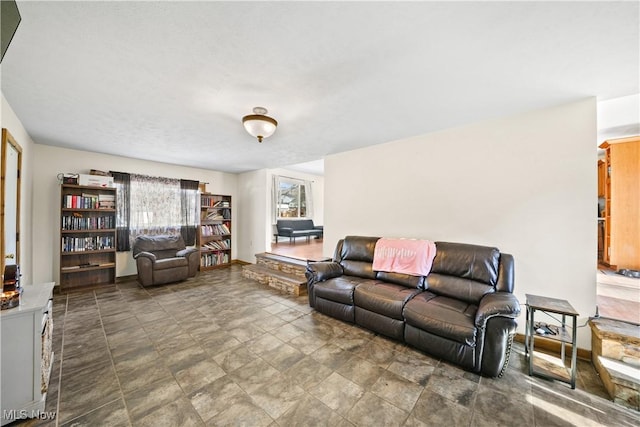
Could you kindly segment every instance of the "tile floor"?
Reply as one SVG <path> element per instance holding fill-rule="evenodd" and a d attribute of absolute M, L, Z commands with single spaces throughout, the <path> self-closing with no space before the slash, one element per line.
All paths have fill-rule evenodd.
<path fill-rule="evenodd" d="M 504 378 L 492 379 L 469 373 L 399 343 L 312 311 L 305 297 L 292 297 L 242 278 L 240 265 L 203 274 L 182 283 L 143 289 L 135 282 L 121 283 L 114 289 L 54 296 L 54 349 L 56 353 L 46 410 L 58 413 L 54 422 L 32 421 L 15 424 L 70 426 L 147 426 L 233 425 L 256 426 L 437 426 L 493 426 L 497 425 L 548 426 L 636 426 L 640 424 L 639 413 L 611 404 L 591 364 L 580 361 L 577 390 L 571 390 L 567 384 L 527 376 L 522 346 L 517 344 Z"/>

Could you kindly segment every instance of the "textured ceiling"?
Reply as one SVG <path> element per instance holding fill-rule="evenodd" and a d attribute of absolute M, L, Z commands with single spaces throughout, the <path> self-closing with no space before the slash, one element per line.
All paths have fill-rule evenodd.
<path fill-rule="evenodd" d="M 640 92 L 639 2 L 132 2 L 28 2 L 17 2 L 23 19 L 1 66 L 2 92 L 36 143 L 231 172 L 286 166 L 321 159 L 326 155 L 593 96 L 603 100 Z M 240 119 L 256 106 L 264 106 L 280 124 L 275 134 L 260 144 L 245 132 Z"/>

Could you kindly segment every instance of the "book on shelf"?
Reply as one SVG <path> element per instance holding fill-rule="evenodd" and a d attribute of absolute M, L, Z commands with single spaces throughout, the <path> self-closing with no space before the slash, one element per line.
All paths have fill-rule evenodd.
<path fill-rule="evenodd" d="M 224 264 L 228 264 L 230 261 L 230 257 L 228 252 L 220 252 L 218 253 L 213 253 L 203 254 L 201 257 L 201 266 L 207 267 Z"/>
<path fill-rule="evenodd" d="M 232 242 L 228 239 L 224 240 L 216 241 L 211 241 L 206 243 L 202 245 L 203 249 L 214 250 L 223 250 L 230 249 L 231 243 Z"/>
<path fill-rule="evenodd" d="M 221 220 L 225 219 L 223 215 L 217 211 L 206 212 L 205 220 Z"/>
<path fill-rule="evenodd" d="M 102 236 L 80 237 L 70 237 L 66 236 L 62 238 L 62 252 L 80 252 L 84 251 L 107 250 L 114 249 L 115 239 L 111 236 Z"/>
<path fill-rule="evenodd" d="M 226 200 L 220 200 L 220 196 L 204 195 L 204 193 L 201 197 L 201 205 L 203 208 L 207 207 L 211 208 L 224 207 L 230 207 L 230 201 Z"/>
<path fill-rule="evenodd" d="M 115 207 L 115 195 L 113 194 L 100 194 L 98 198 L 98 207 L 101 209 L 114 209 Z"/>
<path fill-rule="evenodd" d="M 115 228 L 115 218 L 113 215 L 96 217 L 84 217 L 74 212 L 73 215 L 68 215 L 62 216 L 62 230 L 72 230 L 76 231 L 85 230 L 98 230 L 111 229 Z"/>
<path fill-rule="evenodd" d="M 201 232 L 202 236 L 226 235 L 231 234 L 230 230 L 227 224 L 223 223 L 219 224 L 201 225 Z"/>
<path fill-rule="evenodd" d="M 69 194 L 64 195 L 62 202 L 62 207 L 68 209 L 111 209 L 115 208 L 115 195 L 108 195 L 87 193 L 83 193 L 79 195 Z"/>

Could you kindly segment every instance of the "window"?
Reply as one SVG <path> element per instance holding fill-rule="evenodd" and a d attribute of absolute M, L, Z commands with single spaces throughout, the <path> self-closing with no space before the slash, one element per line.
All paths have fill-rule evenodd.
<path fill-rule="evenodd" d="M 195 245 L 195 231 L 199 220 L 197 199 L 198 193 L 198 182 L 194 181 L 112 172 L 118 192 L 117 218 L 118 240 L 118 251 L 130 250 L 131 244 L 138 235 L 182 234 L 186 245 Z"/>
<path fill-rule="evenodd" d="M 311 218 L 310 199 L 310 184 L 309 182 L 293 178 L 279 177 L 275 180 L 277 189 L 276 202 L 276 218 Z"/>

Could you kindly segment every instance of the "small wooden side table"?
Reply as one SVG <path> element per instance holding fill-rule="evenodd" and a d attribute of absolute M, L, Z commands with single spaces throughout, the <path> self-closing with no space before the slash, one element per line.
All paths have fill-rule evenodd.
<path fill-rule="evenodd" d="M 536 375 L 541 377 L 553 379 L 565 382 L 570 384 L 572 389 L 575 389 L 577 363 L 577 318 L 579 314 L 571 305 L 568 301 L 564 300 L 541 296 L 526 294 L 526 320 L 525 343 L 525 352 L 529 359 L 529 375 Z M 556 320 L 560 323 L 557 335 L 550 334 L 538 335 L 561 343 L 561 357 L 562 365 L 561 370 L 554 369 L 554 370 L 539 366 L 534 366 L 534 343 L 536 334 L 535 327 L 535 317 L 536 311 L 541 312 Z M 565 346 L 569 342 L 572 346 L 572 351 L 570 369 L 567 368 L 565 362 Z M 572 326 L 567 326 L 567 317 L 572 317 Z M 555 318 L 553 314 L 561 315 L 561 320 Z"/>

